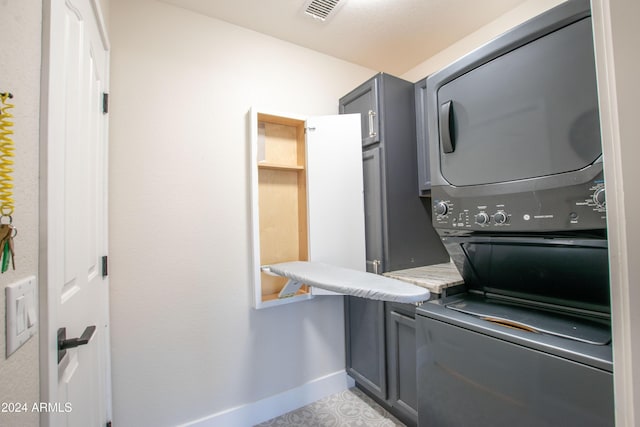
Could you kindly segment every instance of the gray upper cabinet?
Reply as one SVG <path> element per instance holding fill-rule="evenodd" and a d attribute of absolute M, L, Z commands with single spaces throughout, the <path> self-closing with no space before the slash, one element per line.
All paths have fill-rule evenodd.
<path fill-rule="evenodd" d="M 363 147 L 380 141 L 380 124 L 378 79 L 371 79 L 363 84 L 340 100 L 340 114 L 361 113 L 361 125 L 362 143 Z"/>
<path fill-rule="evenodd" d="M 431 223 L 431 209 L 429 201 L 418 197 L 418 182 L 414 84 L 387 74 L 379 73 L 340 99 L 340 113 L 360 113 L 363 136 L 363 160 L 366 252 L 368 271 L 379 273 L 447 262 L 449 257 Z"/>
<path fill-rule="evenodd" d="M 425 78 L 415 83 L 414 87 L 415 95 L 416 121 L 417 153 L 418 182 L 419 196 L 429 196 L 431 191 L 430 165 L 429 161 L 428 136 L 427 122 L 426 117 L 427 113 L 426 92 L 427 85 Z"/>

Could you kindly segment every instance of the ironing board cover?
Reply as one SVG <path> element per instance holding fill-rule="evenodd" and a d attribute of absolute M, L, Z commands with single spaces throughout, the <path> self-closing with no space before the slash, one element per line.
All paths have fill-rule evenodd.
<path fill-rule="evenodd" d="M 262 270 L 267 273 L 282 276 L 304 284 L 347 295 L 371 299 L 405 303 L 414 303 L 428 300 L 430 295 L 427 289 L 404 282 L 379 275 L 317 262 L 294 261 L 263 266 Z"/>

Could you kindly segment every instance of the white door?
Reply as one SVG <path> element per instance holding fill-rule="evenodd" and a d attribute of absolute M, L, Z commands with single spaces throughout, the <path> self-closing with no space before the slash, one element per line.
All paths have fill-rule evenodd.
<path fill-rule="evenodd" d="M 359 113 L 333 116 L 319 116 L 306 119 L 307 180 L 309 227 L 309 260 L 361 271 L 365 271 L 365 238 L 362 153 L 361 140 L 361 123 Z M 319 288 L 312 288 L 312 294 L 317 295 L 335 294 Z"/>
<path fill-rule="evenodd" d="M 107 252 L 107 116 L 103 112 L 103 94 L 108 88 L 108 43 L 97 0 L 50 0 L 50 8 L 45 8 L 45 21 L 50 24 L 45 36 L 43 69 L 49 79 L 43 91 L 43 115 L 46 119 L 41 153 L 45 185 L 42 189 L 46 202 L 42 208 L 43 254 L 41 273 L 46 294 L 42 334 L 46 332 L 41 349 L 46 360 L 42 366 L 43 400 L 53 405 L 44 415 L 45 425 L 77 427 L 105 426 L 110 417 L 110 378 L 108 300 L 108 280 L 102 273 L 102 258 Z M 95 331 L 87 343 L 67 350 L 60 361 L 57 340 L 59 331 L 64 327 L 67 339 L 79 338 L 93 326 Z"/>

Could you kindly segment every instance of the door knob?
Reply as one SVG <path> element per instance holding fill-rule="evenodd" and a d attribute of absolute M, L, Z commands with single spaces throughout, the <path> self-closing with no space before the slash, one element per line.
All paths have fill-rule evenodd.
<path fill-rule="evenodd" d="M 97 326 L 88 326 L 79 338 L 74 338 L 66 339 L 66 328 L 58 328 L 58 364 L 66 354 L 66 349 L 72 348 L 87 344 L 90 341 L 94 334 Z"/>

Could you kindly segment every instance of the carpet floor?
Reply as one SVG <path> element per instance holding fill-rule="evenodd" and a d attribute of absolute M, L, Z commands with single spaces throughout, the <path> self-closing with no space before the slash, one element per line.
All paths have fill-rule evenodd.
<path fill-rule="evenodd" d="M 344 391 L 327 397 L 303 407 L 257 425 L 256 427 L 388 427 L 404 427 L 405 425 L 399 421 L 356 387 Z"/>

